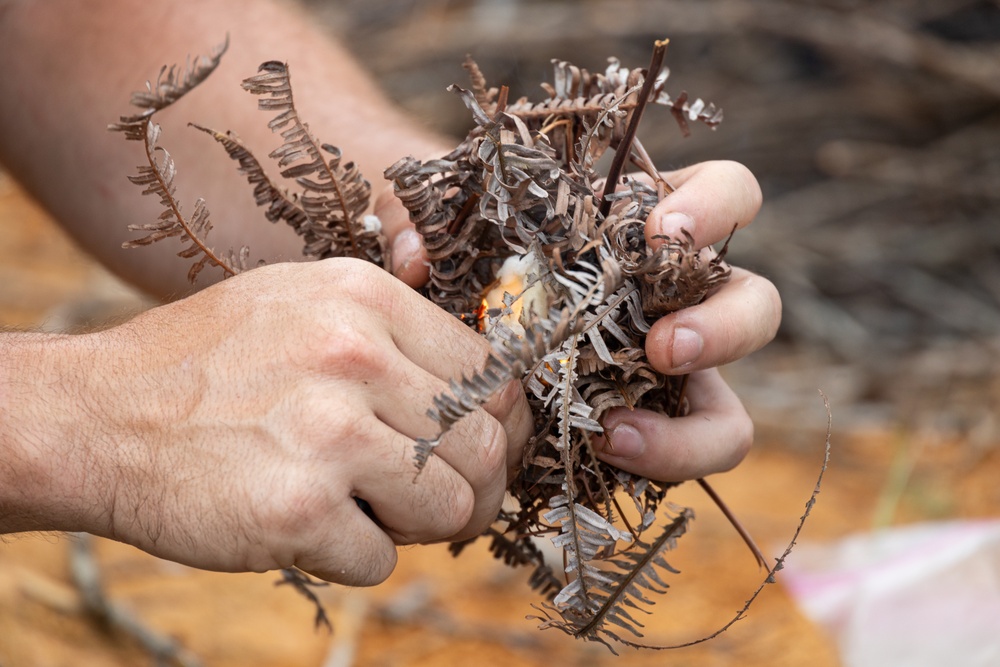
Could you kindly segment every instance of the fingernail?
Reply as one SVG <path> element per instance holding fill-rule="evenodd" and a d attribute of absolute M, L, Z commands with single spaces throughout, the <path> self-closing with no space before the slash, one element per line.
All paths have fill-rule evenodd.
<path fill-rule="evenodd" d="M 702 352 L 704 345 L 703 338 L 695 331 L 684 327 L 680 327 L 674 330 L 673 340 L 671 350 L 671 360 L 673 369 L 679 369 L 691 364 L 699 357 Z"/>
<path fill-rule="evenodd" d="M 633 425 L 622 423 L 614 427 L 610 432 L 606 434 L 607 444 L 604 449 L 604 453 L 623 459 L 633 459 L 643 454 L 645 447 L 643 439 L 639 431 Z"/>
<path fill-rule="evenodd" d="M 409 229 L 405 229 L 398 234 L 394 240 L 392 246 L 392 257 L 394 268 L 394 275 L 400 276 L 419 255 L 421 244 L 420 236 L 415 230 Z"/>
<path fill-rule="evenodd" d="M 681 236 L 681 230 L 685 229 L 693 235 L 695 227 L 695 223 L 692 217 L 684 213 L 678 212 L 670 212 L 659 216 L 654 221 L 654 234 L 677 238 Z"/>

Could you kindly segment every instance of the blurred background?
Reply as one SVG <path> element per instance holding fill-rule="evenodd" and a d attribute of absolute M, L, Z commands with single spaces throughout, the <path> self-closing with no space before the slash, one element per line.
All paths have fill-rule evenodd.
<path fill-rule="evenodd" d="M 596 71 L 613 55 L 630 68 L 647 64 L 654 39 L 668 38 L 669 93 L 687 92 L 723 107 L 726 119 L 715 132 L 698 126 L 684 139 L 666 109 L 650 109 L 638 134 L 663 170 L 714 158 L 741 161 L 758 176 L 766 202 L 755 224 L 735 235 L 729 258 L 772 279 L 782 294 L 785 316 L 779 338 L 767 349 L 725 369 L 757 423 L 757 446 L 743 467 L 711 481 L 755 536 L 777 556 L 791 536 L 821 466 L 827 419 L 819 390 L 829 396 L 833 418 L 833 457 L 819 502 L 800 539 L 834 552 L 833 540 L 918 523 L 997 518 L 1000 513 L 1000 135 L 1000 4 L 994 0 L 763 0 L 479 0 L 308 0 L 318 20 L 347 44 L 400 104 L 441 131 L 463 137 L 469 126 L 466 110 L 445 87 L 465 80 L 461 59 L 472 53 L 491 83 L 537 99 L 556 57 Z M 525 617 L 534 599 L 523 579 L 479 550 L 453 561 L 441 548 L 422 548 L 404 552 L 400 569 L 388 584 L 372 591 L 322 590 L 338 632 L 313 634 L 309 605 L 265 576 L 213 575 L 155 561 L 113 543 L 95 546 L 112 596 L 213 665 L 286 665 L 613 664 L 606 651 L 536 629 Z M 0 175 L 0 326 L 59 328 L 67 323 L 145 303 L 78 252 L 12 182 Z M 87 621 L 67 576 L 67 540 L 20 538 L 0 546 L 0 664 L 133 664 L 145 659 L 134 644 Z M 683 572 L 650 621 L 650 643 L 681 643 L 714 631 L 737 611 L 761 578 L 736 537 L 697 489 L 681 489 L 677 500 L 697 507 L 696 529 L 680 543 L 675 563 Z M 617 664 L 756 665 L 849 664 L 842 633 L 810 612 L 801 587 L 778 585 L 768 589 L 746 619 L 713 642 L 664 655 L 627 653 Z M 933 641 L 959 646 L 944 630 Z M 952 538 L 939 538 L 932 550 L 946 549 Z"/>

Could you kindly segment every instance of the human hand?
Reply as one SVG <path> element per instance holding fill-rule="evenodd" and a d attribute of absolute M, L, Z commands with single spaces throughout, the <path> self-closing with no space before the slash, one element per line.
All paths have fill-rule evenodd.
<path fill-rule="evenodd" d="M 781 303 L 776 288 L 764 278 L 734 266 L 731 279 L 701 304 L 670 314 L 654 323 L 646 339 L 646 353 L 651 364 L 659 371 L 673 375 L 690 374 L 686 392 L 690 405 L 689 415 L 672 419 L 651 411 L 620 408 L 608 413 L 603 422 L 607 436 L 596 439 L 600 458 L 624 470 L 663 481 L 679 481 L 698 478 L 734 467 L 745 457 L 752 443 L 753 425 L 737 396 L 722 379 L 715 367 L 734 361 L 764 346 L 775 336 L 781 318 Z M 664 175 L 676 189 L 653 210 L 646 227 L 647 242 L 656 247 L 663 243 L 654 236 L 679 237 L 683 228 L 693 236 L 697 248 L 705 248 L 728 237 L 735 226 L 742 228 L 751 222 L 762 204 L 758 182 L 744 166 L 731 162 L 707 162 Z"/>
<path fill-rule="evenodd" d="M 433 397 L 447 389 L 447 380 L 482 365 L 491 346 L 482 338 L 372 264 L 336 258 L 320 262 L 265 266 L 221 283 L 183 300 L 152 310 L 113 330 L 80 338 L 103 352 L 78 362 L 88 370 L 81 396 L 99 429 L 89 446 L 94 515 L 85 530 L 127 542 L 155 555 L 201 568 L 228 571 L 261 571 L 295 566 L 324 579 L 352 585 L 370 585 L 384 580 L 395 566 L 395 545 L 463 539 L 478 535 L 495 519 L 507 485 L 508 461 L 517 461 L 533 424 L 523 392 L 514 380 L 482 409 L 455 425 L 415 480 L 414 438 L 433 435 L 438 426 L 425 415 Z M 364 514 L 355 499 L 367 501 L 377 521 Z"/>

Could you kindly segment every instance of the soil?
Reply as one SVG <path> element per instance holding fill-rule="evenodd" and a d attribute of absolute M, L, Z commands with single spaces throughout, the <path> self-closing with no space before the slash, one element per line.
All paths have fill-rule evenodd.
<path fill-rule="evenodd" d="M 385 584 L 366 590 L 329 586 L 317 590 L 333 621 L 334 632 L 313 628 L 313 606 L 287 586 L 276 586 L 278 574 L 227 574 L 204 572 L 162 561 L 119 543 L 95 540 L 92 547 L 110 601 L 153 630 L 175 640 L 207 665 L 229 666 L 380 665 L 663 665 L 839 665 L 833 641 L 803 616 L 781 584 L 767 586 L 746 617 L 712 641 L 665 653 L 624 649 L 620 659 L 599 645 L 583 643 L 526 619 L 538 599 L 527 587 L 525 573 L 510 570 L 475 546 L 454 560 L 443 546 L 403 548 L 398 569 Z M 997 448 L 931 433 L 915 434 L 883 427 L 866 430 L 858 423 L 838 423 L 835 404 L 831 462 L 817 503 L 799 541 L 825 541 L 880 525 L 956 517 L 994 517 L 1000 509 L 1000 455 Z M 51 666 L 112 667 L 151 663 L 151 659 L 131 638 L 88 615 L 68 569 L 73 536 L 25 534 L 6 537 L 0 544 L 0 666 Z M 144 302 L 90 260 L 8 179 L 0 176 L 0 327 L 45 327 L 139 308 Z M 669 594 L 657 601 L 643 640 L 658 645 L 683 643 L 711 634 L 729 620 L 764 578 L 735 532 L 696 485 L 684 485 L 674 495 L 675 502 L 694 507 L 698 518 L 669 561 L 683 573 L 672 577 Z M 811 413 L 796 415 L 795 423 L 812 425 L 785 439 L 779 429 L 768 427 L 743 465 L 709 481 L 741 519 L 767 554 L 780 555 L 794 531 L 822 464 L 826 416 L 818 393 Z"/>

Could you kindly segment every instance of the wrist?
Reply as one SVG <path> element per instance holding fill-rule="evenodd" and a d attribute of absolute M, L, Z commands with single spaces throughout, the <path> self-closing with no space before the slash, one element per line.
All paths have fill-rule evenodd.
<path fill-rule="evenodd" d="M 100 364 L 96 335 L 80 336 L 27 333 L 4 334 L 0 340 L 0 532 L 51 530 L 105 533 L 113 503 L 114 471 L 95 407 L 100 405 L 100 398 L 89 391 L 89 380 Z"/>

